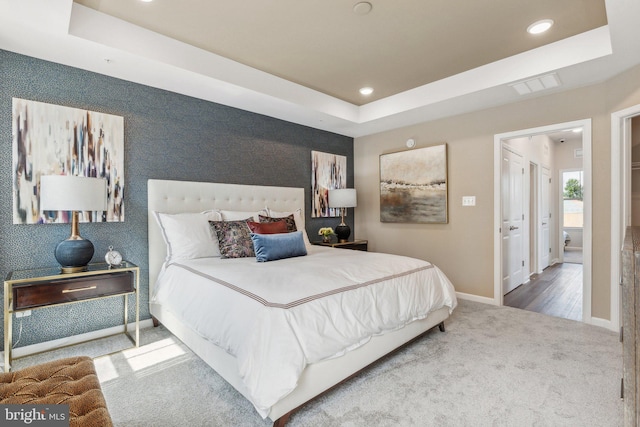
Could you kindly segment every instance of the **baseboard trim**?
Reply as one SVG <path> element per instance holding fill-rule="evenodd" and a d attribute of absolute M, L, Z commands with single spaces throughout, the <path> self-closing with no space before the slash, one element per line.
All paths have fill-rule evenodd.
<path fill-rule="evenodd" d="M 483 303 L 493 305 L 498 305 L 494 299 L 492 298 L 474 295 L 460 292 L 456 292 L 456 294 L 457 298 L 471 301 Z"/>
<path fill-rule="evenodd" d="M 12 350 L 12 358 L 18 358 L 56 349 L 62 347 L 73 345 L 88 341 L 115 335 L 124 332 L 124 325 L 113 327 L 72 336 L 16 348 Z M 139 321 L 139 328 L 141 329 L 153 326 L 152 319 L 147 319 Z M 129 331 L 135 331 L 135 323 L 131 323 L 127 326 Z"/>
<path fill-rule="evenodd" d="M 611 320 L 593 317 L 592 316 L 589 323 L 595 326 L 598 326 L 615 332 L 619 332 L 614 324 Z"/>

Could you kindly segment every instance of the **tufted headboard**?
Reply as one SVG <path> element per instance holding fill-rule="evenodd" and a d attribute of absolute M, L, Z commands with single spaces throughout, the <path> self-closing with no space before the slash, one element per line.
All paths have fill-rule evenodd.
<path fill-rule="evenodd" d="M 282 212 L 300 209 L 304 221 L 304 188 L 244 185 L 217 183 L 163 180 L 150 179 L 148 183 L 148 227 L 149 261 L 149 291 L 152 296 L 154 285 L 166 256 L 166 247 L 159 227 L 153 214 L 154 211 L 168 213 L 197 212 L 213 209 L 217 209 L 241 211 L 256 211 L 268 207 L 273 210 Z"/>

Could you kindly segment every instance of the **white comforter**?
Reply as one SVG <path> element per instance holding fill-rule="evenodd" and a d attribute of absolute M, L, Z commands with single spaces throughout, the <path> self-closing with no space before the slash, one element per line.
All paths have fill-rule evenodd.
<path fill-rule="evenodd" d="M 452 311 L 457 304 L 453 286 L 439 269 L 426 261 L 394 255 L 319 247 L 312 247 L 307 256 L 262 263 L 255 262 L 255 258 L 228 259 L 203 258 L 170 265 L 161 273 L 152 300 L 159 303 L 203 337 L 237 357 L 239 371 L 253 404 L 262 416 L 266 418 L 270 407 L 293 390 L 306 365 L 340 355 L 365 343 L 374 335 L 398 329 L 412 321 L 426 317 L 430 312 L 446 306 Z"/>

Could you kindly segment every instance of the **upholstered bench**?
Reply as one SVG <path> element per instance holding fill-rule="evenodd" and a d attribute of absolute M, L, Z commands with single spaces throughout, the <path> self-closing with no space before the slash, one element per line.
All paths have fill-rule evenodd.
<path fill-rule="evenodd" d="M 0 373 L 0 404 L 69 404 L 70 427 L 106 427 L 113 426 L 99 382 L 92 359 L 88 357 L 73 357 L 41 364 L 8 373 Z"/>

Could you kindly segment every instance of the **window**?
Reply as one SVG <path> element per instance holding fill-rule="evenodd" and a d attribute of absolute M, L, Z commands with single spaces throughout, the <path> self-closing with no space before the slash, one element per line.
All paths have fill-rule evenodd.
<path fill-rule="evenodd" d="M 563 227 L 583 228 L 583 170 L 578 171 L 570 171 L 562 173 L 563 187 L 563 213 L 564 211 Z"/>

